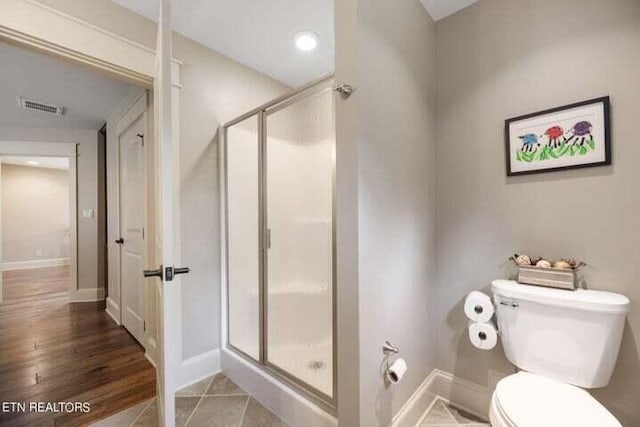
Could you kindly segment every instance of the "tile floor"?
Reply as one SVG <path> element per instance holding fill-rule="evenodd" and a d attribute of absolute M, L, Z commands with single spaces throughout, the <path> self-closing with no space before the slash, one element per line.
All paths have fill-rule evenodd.
<path fill-rule="evenodd" d="M 178 391 L 176 395 L 176 427 L 199 427 L 203 426 L 212 427 L 287 427 L 284 422 L 254 399 L 238 386 L 221 373 Z M 154 398 L 116 414 L 92 425 L 96 427 L 158 427 L 156 402 Z"/>
<path fill-rule="evenodd" d="M 452 427 L 456 426 L 473 427 L 489 427 L 490 425 L 487 421 L 481 419 L 454 406 L 449 404 L 443 400 L 437 399 L 431 407 L 425 414 L 416 427 Z"/>

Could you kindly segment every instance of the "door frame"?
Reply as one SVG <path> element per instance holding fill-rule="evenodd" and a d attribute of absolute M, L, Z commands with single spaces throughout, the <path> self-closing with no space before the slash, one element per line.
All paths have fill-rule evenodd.
<path fill-rule="evenodd" d="M 0 140 L 0 156 L 26 156 L 49 157 L 63 157 L 69 160 L 68 175 L 69 197 L 69 209 L 70 249 L 69 253 L 70 257 L 70 262 L 71 278 L 69 286 L 69 297 L 71 302 L 74 302 L 78 289 L 78 242 L 77 238 L 78 234 L 77 218 L 78 214 L 77 191 L 77 144 L 69 142 L 60 143 L 56 142 L 12 141 L 4 140 Z M 2 302 L 2 288 L 0 288 L 0 302 Z M 0 223 L 0 237 L 2 231 Z"/>
<path fill-rule="evenodd" d="M 69 61 L 142 86 L 147 89 L 153 89 L 156 72 L 156 50 L 99 27 L 84 20 L 60 11 L 34 0 L 3 0 L 2 14 L 0 14 L 0 41 Z M 181 102 L 180 70 L 183 63 L 172 57 L 169 65 L 171 81 L 166 83 L 171 87 L 171 107 L 173 123 L 172 143 L 174 152 L 178 153 L 179 145 Z M 175 222 L 171 238 L 175 265 L 181 265 L 180 198 L 179 174 L 180 161 L 179 156 L 173 155 L 171 165 L 175 182 L 172 195 L 177 202 L 174 206 Z M 174 388 L 181 366 L 181 358 L 165 360 L 166 382 Z M 172 346 L 178 349 L 182 348 L 182 328 L 180 324 L 171 326 L 176 332 Z M 149 230 L 150 235 L 156 230 Z"/>

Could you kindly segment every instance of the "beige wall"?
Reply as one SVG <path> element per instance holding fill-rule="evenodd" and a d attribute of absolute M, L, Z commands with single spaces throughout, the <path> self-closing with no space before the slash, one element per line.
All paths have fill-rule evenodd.
<path fill-rule="evenodd" d="M 358 163 L 359 244 L 360 368 L 360 426 L 385 426 L 435 367 L 437 346 L 428 303 L 435 298 L 436 219 L 435 178 L 436 112 L 436 26 L 418 0 L 359 0 L 358 5 Z M 383 356 L 381 348 L 386 339 L 398 347 L 409 368 L 402 382 L 392 387 L 385 386 L 383 379 Z"/>
<path fill-rule="evenodd" d="M 67 170 L 63 170 L 3 164 L 2 169 L 2 262 L 10 262 L 65 258 L 70 257 L 70 235 L 69 176 Z"/>
<path fill-rule="evenodd" d="M 193 271 L 182 279 L 183 329 L 183 358 L 186 359 L 220 347 L 220 310 L 219 231 L 217 135 L 218 126 L 244 112 L 286 92 L 288 88 L 272 79 L 203 46 L 174 33 L 173 55 L 182 61 L 181 78 L 182 83 L 180 136 L 182 262 Z M 40 0 L 45 4 L 152 48 L 156 45 L 156 24 L 108 0 L 95 0 L 83 2 L 72 0 Z"/>
<path fill-rule="evenodd" d="M 98 162 L 99 156 L 97 131 L 89 130 L 47 129 L 0 127 L 0 140 L 12 141 L 76 143 L 78 155 L 77 160 L 77 197 L 78 209 L 77 213 L 78 265 L 78 289 L 101 288 L 105 286 L 104 277 L 100 272 L 99 265 L 104 262 L 105 252 L 104 247 L 99 245 L 100 221 L 105 212 L 99 209 L 98 196 L 99 186 L 104 185 L 102 175 L 98 173 Z M 83 209 L 93 209 L 97 212 L 95 218 L 83 218 L 82 213 Z"/>
<path fill-rule="evenodd" d="M 336 276 L 338 285 L 336 290 L 337 346 L 337 387 L 339 404 L 337 411 L 339 425 L 359 426 L 359 347 L 359 299 L 358 264 L 358 181 L 358 135 L 357 122 L 360 93 L 356 90 L 348 100 L 338 100 L 335 104 L 336 152 L 336 197 L 335 201 L 336 243 Z M 359 67 L 357 22 L 358 16 L 357 0 L 342 0 L 334 3 L 335 51 L 335 75 L 336 81 L 349 83 L 357 88 Z"/>
<path fill-rule="evenodd" d="M 582 259 L 590 265 L 584 271 L 589 287 L 623 293 L 633 300 L 619 360 L 610 386 L 593 392 L 626 426 L 640 426 L 638 395 L 640 388 L 640 296 L 638 256 L 640 197 L 636 184 L 640 179 L 637 121 L 640 108 L 640 3 L 636 0 L 482 0 L 475 5 L 438 23 L 438 292 L 433 306 L 439 310 L 439 367 L 479 383 L 487 385 L 489 371 L 514 372 L 499 347 L 488 353 L 472 349 L 466 337 L 462 300 L 471 289 L 487 289 L 492 279 L 506 277 L 512 270 L 505 259 L 514 252 L 528 252 L 552 257 L 569 256 Z M 505 118 L 610 94 L 612 105 L 613 166 L 507 178 L 505 172 L 503 129 Z"/>

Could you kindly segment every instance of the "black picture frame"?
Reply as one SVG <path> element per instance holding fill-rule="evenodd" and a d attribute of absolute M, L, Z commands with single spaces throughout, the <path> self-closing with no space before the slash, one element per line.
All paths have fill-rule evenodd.
<path fill-rule="evenodd" d="M 512 118 L 505 120 L 504 136 L 505 142 L 506 172 L 509 177 L 513 176 L 551 172 L 557 171 L 610 165 L 612 161 L 611 156 L 611 136 L 610 123 L 611 105 L 609 96 L 605 96 L 584 101 L 544 110 Z M 600 104 L 602 107 L 602 123 L 598 123 L 602 128 L 604 147 L 598 155 L 604 158 L 600 161 L 593 161 L 582 163 L 574 161 L 566 165 L 546 167 L 542 167 L 538 169 L 518 170 L 514 170 L 513 153 L 512 145 L 514 140 L 511 130 L 513 124 L 545 116 L 551 116 L 558 113 L 578 109 L 584 107 L 594 106 Z M 589 130 L 590 141 L 593 142 L 594 138 Z M 532 135 L 537 137 L 537 134 L 530 133 L 524 136 Z M 540 142 L 537 144 L 537 151 L 541 146 Z M 548 158 L 551 162 L 558 158 Z M 551 140 L 548 136 L 548 144 L 551 144 Z M 563 138 L 567 141 L 565 132 Z M 560 126 L 554 126 L 562 130 Z M 517 150 L 522 154 L 523 150 Z M 580 159 L 580 156 L 573 158 Z M 575 155 L 571 153 L 571 158 Z M 539 160 L 541 163 L 545 160 Z M 547 149 L 546 145 L 543 150 Z"/>

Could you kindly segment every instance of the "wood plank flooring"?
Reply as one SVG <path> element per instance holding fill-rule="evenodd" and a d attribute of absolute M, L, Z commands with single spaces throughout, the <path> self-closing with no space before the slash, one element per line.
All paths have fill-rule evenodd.
<path fill-rule="evenodd" d="M 4 300 L 0 305 L 0 403 L 0 426 L 83 426 L 137 404 L 155 396 L 155 368 L 145 359 L 143 348 L 121 327 L 117 326 L 104 310 L 104 303 L 69 303 L 68 293 L 70 276 L 68 266 L 3 272 Z M 90 412 L 28 412 L 29 402 L 89 402 Z M 27 412 L 16 411 L 7 412 L 6 402 L 26 402 Z"/>

